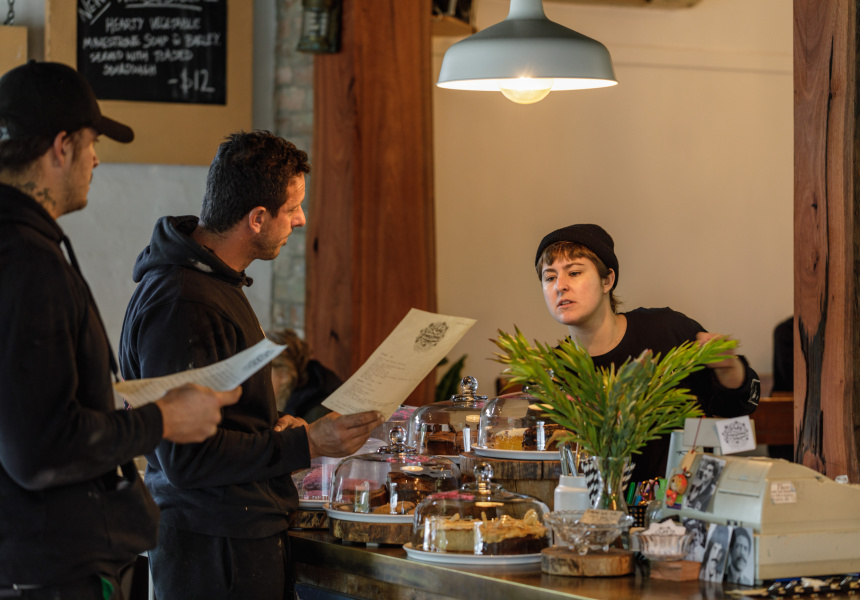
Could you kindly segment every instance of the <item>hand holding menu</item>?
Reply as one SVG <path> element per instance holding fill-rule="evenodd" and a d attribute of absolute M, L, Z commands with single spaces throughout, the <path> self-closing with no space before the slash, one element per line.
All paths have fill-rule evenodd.
<path fill-rule="evenodd" d="M 476 322 L 472 319 L 448 316 L 412 309 L 354 375 L 324 401 L 322 405 L 343 415 L 372 410 L 378 410 L 387 420 L 407 397 Z"/>
<path fill-rule="evenodd" d="M 283 345 L 278 345 L 264 338 L 260 342 L 228 359 L 201 368 L 189 370 L 162 377 L 125 381 L 115 384 L 114 389 L 131 407 L 138 407 L 162 398 L 168 391 L 187 383 L 193 383 L 206 386 L 218 391 L 232 390 L 266 365 L 287 347 Z"/>

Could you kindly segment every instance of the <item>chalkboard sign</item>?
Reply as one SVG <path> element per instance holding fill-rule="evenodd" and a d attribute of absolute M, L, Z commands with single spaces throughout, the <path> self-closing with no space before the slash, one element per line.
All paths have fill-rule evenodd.
<path fill-rule="evenodd" d="M 90 83 L 99 99 L 158 102 L 226 105 L 227 23 L 227 0 L 77 0 L 77 69 Z"/>

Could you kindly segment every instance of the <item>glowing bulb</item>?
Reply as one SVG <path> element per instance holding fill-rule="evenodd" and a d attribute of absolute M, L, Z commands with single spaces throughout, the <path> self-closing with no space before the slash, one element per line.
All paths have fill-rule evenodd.
<path fill-rule="evenodd" d="M 540 101 L 548 95 L 552 88 L 554 80 L 545 78 L 537 79 L 523 77 L 515 79 L 499 80 L 499 88 L 505 97 L 516 103 L 523 104 L 530 104 Z"/>

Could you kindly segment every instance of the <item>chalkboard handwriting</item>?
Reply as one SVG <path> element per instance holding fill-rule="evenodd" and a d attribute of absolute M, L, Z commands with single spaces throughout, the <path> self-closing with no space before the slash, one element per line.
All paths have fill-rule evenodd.
<path fill-rule="evenodd" d="M 167 80 L 167 84 L 178 85 L 185 95 L 190 91 L 199 92 L 212 93 L 217 91 L 209 85 L 209 73 L 207 69 L 197 69 L 189 76 L 188 70 L 183 68 L 181 72 L 180 77 Z"/>
<path fill-rule="evenodd" d="M 201 28 L 201 18 L 179 17 L 172 17 L 156 16 L 148 19 L 151 30 L 170 30 L 195 31 Z"/>
<path fill-rule="evenodd" d="M 103 99 L 224 104 L 226 99 L 227 0 L 77 0 L 78 12 L 77 47 L 78 69 L 90 82 L 98 98 Z"/>
<path fill-rule="evenodd" d="M 129 17 L 125 18 L 115 17 L 109 17 L 105 19 L 105 32 L 109 34 L 128 32 L 139 32 L 144 28 L 145 20 L 141 17 Z"/>
<path fill-rule="evenodd" d="M 78 7 L 79 18 L 91 24 L 98 20 L 102 13 L 110 7 L 111 1 L 109 0 L 80 0 Z"/>
<path fill-rule="evenodd" d="M 200 11 L 204 9 L 199 4 L 214 3 L 218 2 L 218 0 L 116 0 L 127 8 L 170 8 L 182 10 L 189 10 Z"/>

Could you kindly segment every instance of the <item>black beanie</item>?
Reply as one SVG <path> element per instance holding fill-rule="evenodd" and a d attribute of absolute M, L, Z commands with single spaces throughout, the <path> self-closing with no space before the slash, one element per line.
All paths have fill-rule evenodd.
<path fill-rule="evenodd" d="M 619 271 L 618 261 L 614 251 L 614 243 L 610 235 L 600 226 L 592 224 L 575 224 L 554 231 L 546 235 L 540 242 L 535 259 L 536 267 L 545 249 L 556 242 L 568 242 L 580 244 L 586 247 L 597 255 L 606 266 L 615 272 L 615 278 L 613 289 L 618 285 Z"/>

